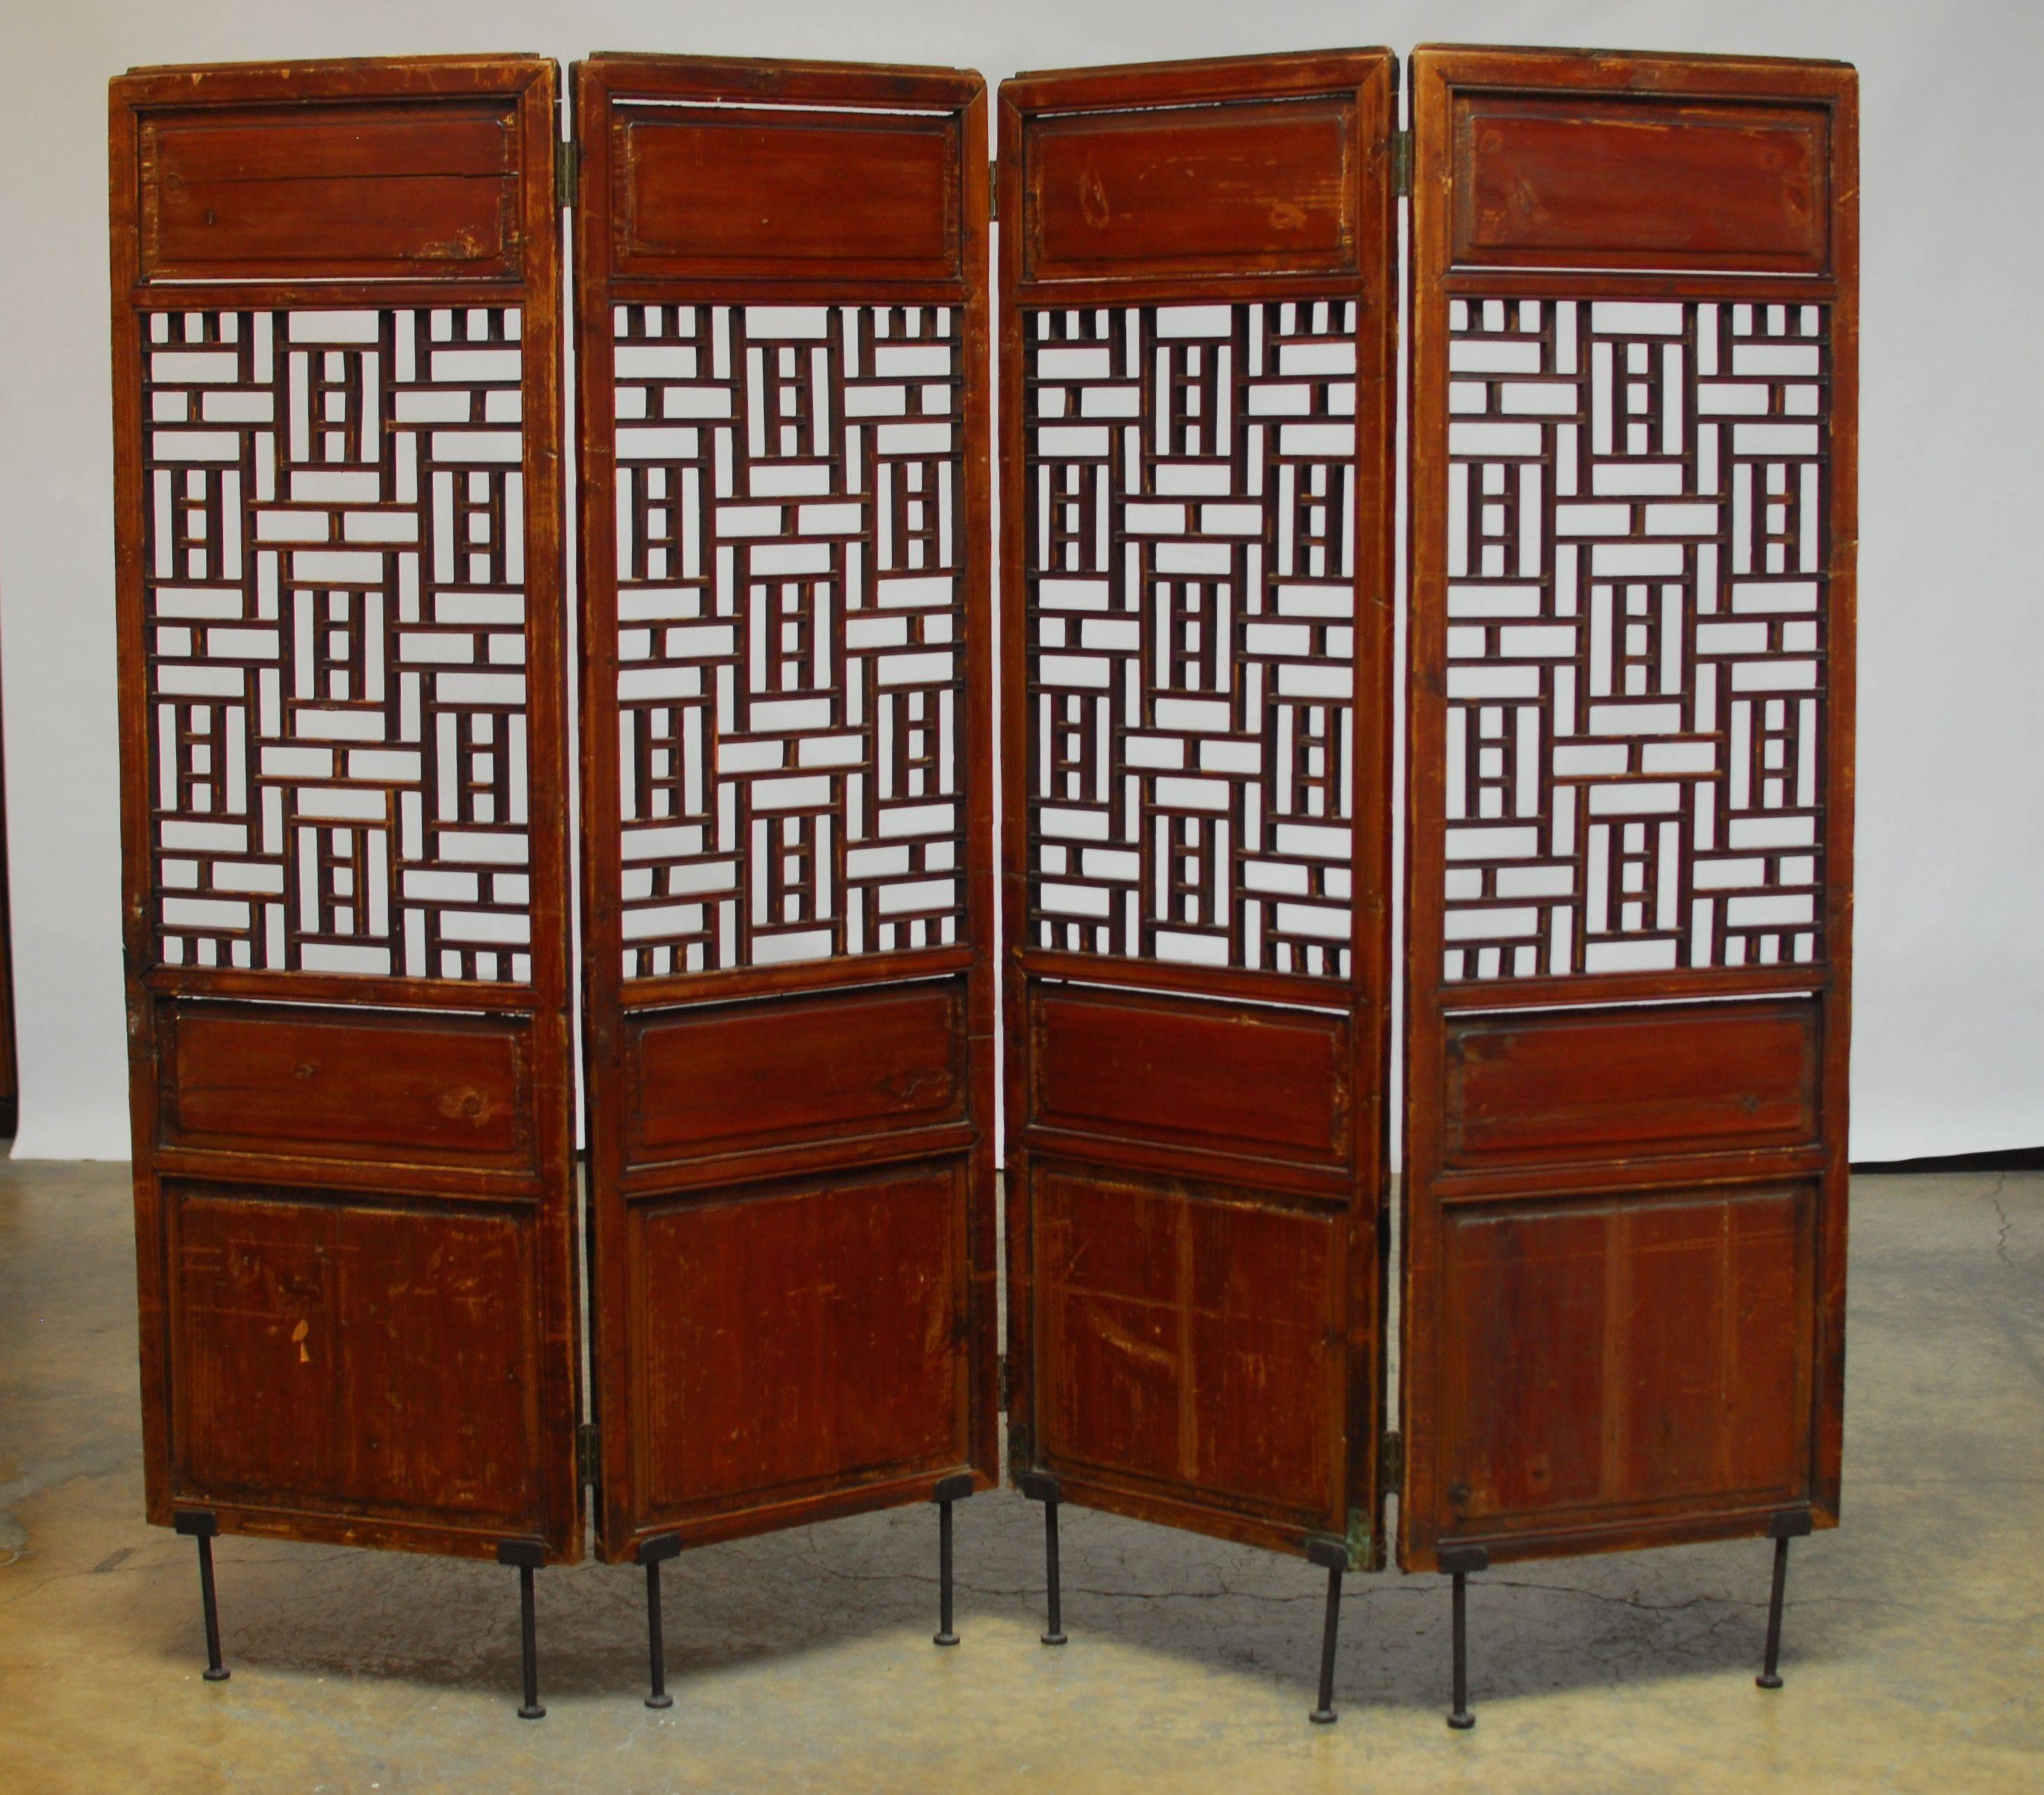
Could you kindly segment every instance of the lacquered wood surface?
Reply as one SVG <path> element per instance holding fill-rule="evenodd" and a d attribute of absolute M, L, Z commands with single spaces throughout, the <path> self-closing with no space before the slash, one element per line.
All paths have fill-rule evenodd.
<path fill-rule="evenodd" d="M 142 71 L 112 83 L 110 121 L 125 938 L 147 1487 L 150 1519 L 209 1509 L 227 1529 L 491 1557 L 505 1539 L 540 1543 L 551 1561 L 578 1558 L 577 1278 L 571 1178 L 563 612 L 560 577 L 559 237 L 552 190 L 557 79 L 552 63 L 530 57 L 463 57 Z M 516 383 L 522 573 L 524 906 L 530 976 L 443 977 L 441 967 L 378 974 L 288 965 L 170 963 L 163 951 L 169 891 L 158 885 L 156 687 L 163 644 L 148 632 L 145 471 L 144 344 L 184 341 L 154 331 L 159 314 L 258 319 L 514 307 L 523 325 Z M 182 748 L 182 777 L 231 775 Z M 298 689 L 299 701 L 363 698 L 338 686 Z M 359 459 L 375 480 L 375 435 Z"/>
<path fill-rule="evenodd" d="M 1837 1521 L 1842 1422 L 1850 924 L 1857 339 L 1856 76 L 1840 64 L 1437 47 L 1412 56 L 1411 567 L 1400 1566 L 1433 1569 L 1447 1546 L 1481 1546 L 1493 1559 L 1762 1533 L 1783 1510 Z M 1450 828 L 1552 816 L 1559 777 L 1521 811 L 1450 811 L 1450 713 L 1458 666 L 1494 652 L 1498 632 L 1481 622 L 1448 646 L 1454 581 L 1508 570 L 1450 567 L 1450 342 L 1471 395 L 1517 355 L 1562 357 L 1562 323 L 1666 330 L 1680 310 L 1685 353 L 1727 379 L 1774 364 L 1819 370 L 1824 417 L 1809 505 L 1822 522 L 1810 590 L 1823 593 L 1811 701 L 1823 720 L 1809 859 L 1818 893 L 1807 934 L 1741 963 L 1704 921 L 1681 945 L 1586 964 L 1585 936 L 1543 937 L 1519 969 L 1462 952 L 1445 920 L 1481 881 L 1444 850 Z M 1700 424 L 1665 415 L 1668 467 L 1692 467 Z M 1721 353 L 1727 320 L 1802 347 Z M 1733 757 L 1742 745 L 1722 720 L 1676 752 Z M 1635 697 L 1674 696 L 1689 677 L 1672 659 Z M 1683 930 L 1716 898 L 1695 882 L 1681 886 Z M 1513 317 L 1546 320 L 1525 350 L 1505 342 Z M 1635 879 L 1620 894 L 1643 914 L 1656 901 Z M 1713 553 L 1743 554 L 1721 523 Z"/>
<path fill-rule="evenodd" d="M 1021 75 L 1001 89 L 1005 839 L 1011 1471 L 1055 1476 L 1064 1500 L 1295 1552 L 1332 1539 L 1359 1565 L 1382 1562 L 1376 1474 L 1383 1386 L 1384 1076 L 1387 1063 L 1394 210 L 1390 177 L 1397 71 L 1388 52 L 1362 51 Z M 1272 367 L 1354 370 L 1354 451 L 1327 477 L 1353 482 L 1353 576 L 1313 599 L 1354 632 L 1339 688 L 1356 718 L 1341 773 L 1354 793 L 1344 847 L 1333 850 L 1352 900 L 1339 952 L 1286 944 L 1281 960 L 1235 902 L 1208 896 L 1231 877 L 1155 869 L 1173 895 L 1125 932 L 1078 940 L 1044 919 L 1038 727 L 1046 642 L 1089 647 L 1092 621 L 1050 633 L 1032 573 L 1051 504 L 1037 492 L 1038 418 L 1155 417 L 1161 444 L 1166 402 L 1124 386 L 1121 357 L 1154 340 L 1175 392 L 1197 384 L 1200 428 L 1254 403 L 1215 370 L 1252 370 L 1251 332 L 1287 332 Z M 1173 637 L 1173 684 L 1214 690 L 1223 661 L 1237 693 L 1266 677 L 1220 623 Z M 1146 486 L 1131 489 L 1130 525 L 1189 537 L 1222 525 Z M 1101 782 L 1162 821 L 1175 795 L 1131 762 Z M 1109 727 L 1088 722 L 1084 748 L 1058 745 L 1056 768 L 1105 767 Z M 1197 911 L 1203 964 L 1153 951 L 1178 918 Z M 1260 490 L 1239 448 L 1224 489 L 1238 509 Z M 1177 408 L 1168 418 L 1174 453 L 1210 453 Z M 1090 555 L 1092 524 L 1051 520 L 1058 541 Z M 1148 711 L 1112 725 L 1116 745 L 1159 724 Z M 1231 603 L 1268 605 L 1234 562 Z M 1200 493 L 1220 494 L 1222 472 L 1204 463 L 1184 475 Z M 1086 508 L 1134 568 L 1138 541 Z M 1208 752 L 1207 765 L 1247 766 L 1247 743 Z M 1300 414 L 1320 402 L 1301 388 L 1271 402 Z M 1139 765 L 1200 770 L 1162 746 Z M 1304 867 L 1275 875 L 1326 898 Z M 1319 322 L 1353 302 L 1353 334 Z M 1306 659 L 1319 640 L 1301 629 L 1287 644 Z M 1274 554 L 1285 525 L 1265 526 L 1260 549 Z M 1178 348 L 1187 330 L 1204 332 L 1197 359 Z M 1301 749 L 1298 773 L 1327 776 Z M 1123 690 L 1119 663 L 1099 682 Z"/>
<path fill-rule="evenodd" d="M 592 1343 L 601 1443 L 599 1548 L 624 1559 L 656 1534 L 705 1542 L 917 1500 L 961 1470 L 990 1485 L 998 1465 L 993 1161 L 987 234 L 984 83 L 970 71 L 605 55 L 576 66 L 574 116 L 583 153 L 575 228 L 581 476 L 585 1034 L 591 1122 Z M 667 840 L 624 808 L 693 753 L 690 791 L 764 754 L 791 778 L 847 766 L 879 789 L 878 758 L 845 747 L 882 701 L 851 666 L 866 636 L 902 646 L 923 589 L 893 609 L 858 584 L 930 521 L 901 496 L 881 517 L 854 406 L 903 406 L 886 377 L 936 367 L 955 395 L 951 430 L 950 560 L 932 536 L 920 565 L 950 570 L 957 852 L 919 940 L 885 936 L 893 910 L 869 912 L 847 842 L 863 821 L 845 782 L 801 789 L 798 847 L 746 863 L 744 917 L 692 933 L 684 922 L 651 949 L 624 882 L 640 866 L 720 894 L 723 871 L 663 873 Z M 660 599 L 644 550 L 620 559 L 620 491 L 636 543 L 654 541 L 687 481 L 697 479 L 702 541 L 744 540 L 716 552 L 816 559 L 820 531 L 838 540 L 798 590 L 805 650 L 767 668 L 762 633 L 734 640 L 726 666 L 750 652 L 757 676 L 705 725 L 743 746 L 620 751 L 620 719 L 638 743 L 664 724 L 628 696 L 625 628 Z M 647 367 L 674 382 L 661 404 L 690 406 L 706 436 L 628 440 L 618 394 Z M 708 381 L 726 343 L 759 344 L 729 358 L 773 435 L 732 430 L 720 477 L 701 445 L 730 410 Z M 701 605 L 755 604 L 762 575 L 731 579 L 706 553 L 700 576 L 675 549 Z M 750 490 L 758 504 L 719 538 L 720 505 Z M 897 757 L 886 779 L 941 780 L 939 767 Z M 788 701 L 831 711 L 834 729 L 794 721 Z"/>

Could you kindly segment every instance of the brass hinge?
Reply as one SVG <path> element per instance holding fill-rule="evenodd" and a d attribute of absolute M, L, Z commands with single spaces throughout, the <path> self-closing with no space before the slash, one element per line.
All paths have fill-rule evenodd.
<path fill-rule="evenodd" d="M 1381 1438 L 1378 1458 L 1378 1480 L 1381 1491 L 1397 1490 L 1402 1483 L 1404 1462 L 1402 1436 L 1397 1431 L 1387 1431 Z"/>
<path fill-rule="evenodd" d="M 1410 197 L 1413 190 L 1413 142 L 1410 130 L 1401 130 L 1393 133 L 1390 141 L 1392 181 L 1395 197 Z"/>
<path fill-rule="evenodd" d="M 988 211 L 990 221 L 997 221 L 999 216 L 999 163 L 996 160 L 989 160 L 988 178 Z"/>
<path fill-rule="evenodd" d="M 575 1443 L 578 1479 L 580 1484 L 594 1486 L 599 1482 L 600 1446 L 599 1430 L 596 1424 L 581 1424 L 576 1429 Z"/>
<path fill-rule="evenodd" d="M 580 163 L 578 144 L 576 140 L 571 138 L 559 140 L 556 148 L 555 179 L 555 198 L 557 211 L 565 211 L 575 205 Z"/>

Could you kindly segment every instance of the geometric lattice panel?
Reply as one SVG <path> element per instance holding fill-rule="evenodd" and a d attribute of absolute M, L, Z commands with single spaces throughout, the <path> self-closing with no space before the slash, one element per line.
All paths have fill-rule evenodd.
<path fill-rule="evenodd" d="M 951 945 L 960 940 L 963 913 L 963 467 L 959 418 L 961 313 L 948 306 L 620 306 L 614 310 L 620 749 L 624 977 L 641 978 Z"/>
<path fill-rule="evenodd" d="M 1456 299 L 1450 302 L 1445 976 L 1456 980 L 1811 963 L 1820 957 L 1829 374 L 1827 308 L 1807 305 Z"/>
<path fill-rule="evenodd" d="M 163 964 L 526 982 L 531 978 L 519 313 L 515 309 L 155 313 L 143 329 L 146 592 L 157 951 Z"/>
<path fill-rule="evenodd" d="M 1338 301 L 1036 311 L 1025 320 L 1029 694 L 1029 939 L 1043 948 L 1343 978 L 1351 971 L 1356 304 Z"/>

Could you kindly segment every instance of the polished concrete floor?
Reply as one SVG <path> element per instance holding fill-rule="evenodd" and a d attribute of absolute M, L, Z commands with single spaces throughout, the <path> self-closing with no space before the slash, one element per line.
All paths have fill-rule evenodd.
<path fill-rule="evenodd" d="M 1512 1568 L 1472 1582 L 1475 1732 L 1446 1730 L 1448 1599 L 1439 1578 L 1350 1578 L 1333 1728 L 1308 1725 L 1321 1618 L 1322 1574 L 1297 1562 L 1075 1510 L 1065 1515 L 1067 1647 L 1039 1646 L 1040 1511 L 1003 1492 L 959 1508 L 960 1648 L 933 1649 L 936 1527 L 928 1510 L 898 1512 L 690 1554 L 667 1572 L 671 1710 L 644 1709 L 640 1574 L 594 1564 L 539 1577 L 545 1721 L 518 1721 L 516 1576 L 494 1566 L 228 1539 L 218 1549 L 229 1682 L 206 1684 L 191 1543 L 142 1524 L 131 1240 L 121 1165 L 0 1164 L 0 1792 L 829 1790 L 1543 1791 L 2044 1789 L 2044 1175 L 1864 1178 L 1855 1186 L 1845 1525 L 1794 1548 L 1782 1692 L 1757 1691 L 1769 1548 L 1757 1542 Z"/>

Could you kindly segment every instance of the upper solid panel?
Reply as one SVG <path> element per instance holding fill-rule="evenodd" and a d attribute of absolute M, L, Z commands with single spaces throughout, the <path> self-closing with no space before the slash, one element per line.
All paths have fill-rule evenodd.
<path fill-rule="evenodd" d="M 618 107 L 613 113 L 616 268 L 619 273 L 659 275 L 795 267 L 810 273 L 819 261 L 841 261 L 931 279 L 959 278 L 962 240 L 956 118 L 791 112 L 785 109 Z"/>
<path fill-rule="evenodd" d="M 405 64 L 235 65 L 190 71 L 137 71 L 111 83 L 113 109 L 133 117 L 132 199 L 138 227 L 138 278 L 144 284 L 178 281 L 518 281 L 525 272 L 527 183 L 549 181 L 555 65 L 540 58 L 452 59 Z"/>
<path fill-rule="evenodd" d="M 695 281 L 828 279 L 881 283 L 962 283 L 970 236 L 963 175 L 965 112 L 985 90 L 977 75 L 947 70 L 843 68 L 813 63 L 728 62 L 682 57 L 600 56 L 578 66 L 578 102 L 586 133 L 604 139 L 590 177 L 607 183 L 609 272 L 614 277 Z"/>
<path fill-rule="evenodd" d="M 1835 120 L 1854 95 L 1854 73 L 1843 64 L 1546 51 L 1482 50 L 1422 46 L 1412 57 L 1420 180 L 1443 182 L 1450 194 L 1443 259 L 1452 267 L 1597 268 L 1831 275 L 1836 271 L 1835 199 L 1850 181 L 1835 168 Z"/>
<path fill-rule="evenodd" d="M 1366 214 L 1373 214 L 1396 70 L 1389 52 L 1368 51 L 1023 75 L 1001 87 L 1008 140 L 1019 164 L 1022 286 L 1149 277 L 1366 276 L 1374 266 Z"/>
<path fill-rule="evenodd" d="M 1453 242 L 1455 262 L 1473 265 L 1728 267 L 1817 274 L 1826 270 L 1829 118 L 1823 110 L 1689 105 L 1673 99 L 1568 98 L 1527 100 L 1457 92 L 1453 117 L 1456 191 Z"/>
<path fill-rule="evenodd" d="M 1339 97 L 1048 117 L 1025 126 L 1024 223 L 1028 275 L 1036 279 L 1111 273 L 1119 268 L 1233 274 L 1261 268 L 1347 273 L 1356 268 L 1353 195 L 1357 178 L 1354 108 Z"/>

